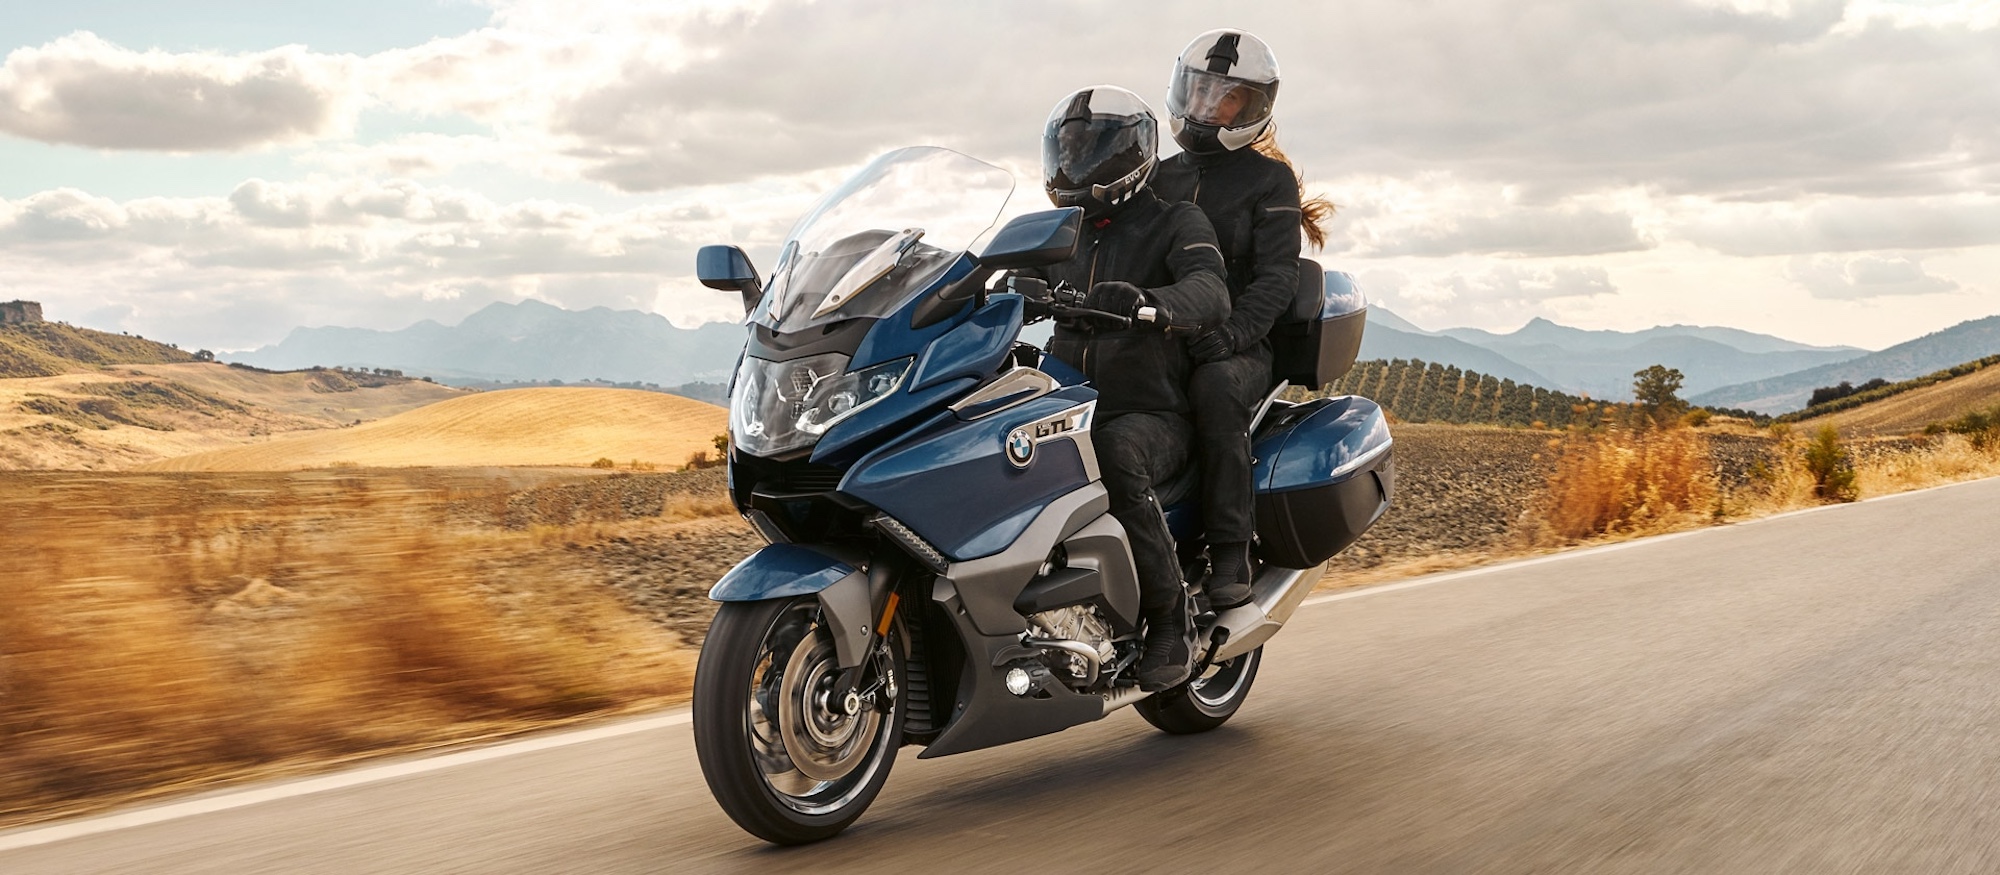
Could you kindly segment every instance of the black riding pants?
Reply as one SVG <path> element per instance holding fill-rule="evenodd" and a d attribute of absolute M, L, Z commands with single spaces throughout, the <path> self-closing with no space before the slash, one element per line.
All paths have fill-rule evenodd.
<path fill-rule="evenodd" d="M 1175 608 L 1184 589 L 1174 545 L 1154 489 L 1174 476 L 1188 462 L 1193 440 L 1193 426 L 1181 415 L 1153 413 L 1123 413 L 1094 425 L 1093 439 L 1104 485 L 1109 493 L 1110 511 L 1126 530 L 1140 584 L 1142 613 L 1150 619 Z"/>
<path fill-rule="evenodd" d="M 1252 466 L 1250 435 L 1251 420 L 1270 387 L 1272 375 L 1272 352 L 1266 341 L 1231 358 L 1198 366 L 1191 377 L 1189 390 L 1194 409 L 1198 454 L 1201 465 L 1203 523 L 1209 543 L 1248 542 L 1254 533 Z"/>

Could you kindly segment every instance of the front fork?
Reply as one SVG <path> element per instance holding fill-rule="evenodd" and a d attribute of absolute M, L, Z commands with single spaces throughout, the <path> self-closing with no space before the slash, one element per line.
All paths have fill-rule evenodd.
<path fill-rule="evenodd" d="M 895 560 L 886 556 L 878 556 L 871 562 L 867 580 L 869 615 L 876 619 L 859 631 L 866 636 L 866 645 L 859 650 L 864 655 L 854 665 L 842 667 L 829 694 L 838 709 L 850 716 L 857 714 L 863 706 L 871 706 L 885 713 L 891 712 L 899 692 L 893 670 L 893 656 L 887 636 L 902 598 L 897 583 L 901 576 Z"/>

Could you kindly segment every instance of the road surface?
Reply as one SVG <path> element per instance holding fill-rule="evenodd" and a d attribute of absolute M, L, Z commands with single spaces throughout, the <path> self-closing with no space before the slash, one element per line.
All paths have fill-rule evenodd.
<path fill-rule="evenodd" d="M 1000 749 L 921 762 L 907 749 L 876 806 L 842 838 L 803 849 L 769 849 L 735 828 L 713 804 L 697 769 L 685 715 L 666 715 L 441 759 L 403 761 L 310 781 L 271 784 L 93 819 L 0 834 L 0 873 L 285 873 L 1018 872 L 1759 873 L 2000 872 L 2000 480 L 1993 480 L 1318 599 L 1272 642 L 1253 699 L 1231 724 L 1206 736 L 1174 738 L 1155 733 L 1128 709 L 1091 726 Z"/>

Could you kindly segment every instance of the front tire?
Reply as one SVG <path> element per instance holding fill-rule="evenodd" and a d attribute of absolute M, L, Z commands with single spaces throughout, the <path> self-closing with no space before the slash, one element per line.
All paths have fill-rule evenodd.
<path fill-rule="evenodd" d="M 829 692 L 840 672 L 816 595 L 721 605 L 703 646 L 694 685 L 693 728 L 700 766 L 718 804 L 741 828 L 766 841 L 787 845 L 812 843 L 840 833 L 866 810 L 885 784 L 900 744 L 903 715 L 901 638 L 893 623 L 855 688 L 864 694 L 855 714 L 845 712 L 853 697 L 836 703 Z"/>
<path fill-rule="evenodd" d="M 1261 662 L 1262 646 L 1234 658 L 1209 666 L 1202 674 L 1179 686 L 1161 692 L 1134 705 L 1135 710 L 1151 725 L 1170 734 L 1194 734 L 1212 730 L 1226 723 L 1247 699 Z"/>

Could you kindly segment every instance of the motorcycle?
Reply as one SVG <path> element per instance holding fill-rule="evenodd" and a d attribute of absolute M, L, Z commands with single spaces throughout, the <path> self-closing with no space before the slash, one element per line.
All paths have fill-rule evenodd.
<path fill-rule="evenodd" d="M 791 230 L 767 284 L 737 246 L 704 246 L 696 260 L 702 284 L 741 293 L 749 334 L 730 389 L 729 491 L 738 510 L 769 543 L 725 574 L 709 595 L 720 604 L 700 654 L 693 696 L 693 731 L 703 774 L 721 808 L 748 833 L 777 844 L 800 844 L 832 837 L 857 819 L 881 791 L 901 746 L 922 746 L 921 759 L 989 748 L 1098 720 L 1128 705 L 1166 733 L 1198 733 L 1219 727 L 1242 707 L 1257 675 L 1263 648 L 1320 580 L 1326 560 L 1349 545 L 1388 508 L 1393 485 L 1392 440 L 1380 407 L 1353 395 L 1292 403 L 1277 397 L 1287 385 L 1324 386 L 1352 366 L 1365 320 L 1365 302 L 1349 277 L 1304 260 L 1295 305 L 1274 331 L 1278 381 L 1259 413 L 1254 438 L 1258 567 L 1249 604 L 1211 611 L 1198 594 L 1198 671 L 1180 687 L 1147 694 L 1129 677 L 1143 637 L 1138 580 L 1124 530 L 1110 514 L 1091 440 L 1096 394 L 1079 373 L 1020 339 L 1028 301 L 1004 281 L 1008 271 L 1062 262 L 1075 254 L 1082 218 L 1075 207 L 1024 214 L 997 228 L 1015 184 L 1007 171 L 950 150 L 919 146 L 885 154 L 821 200 Z M 1189 581 L 1206 567 L 1193 470 L 1158 490 Z"/>

